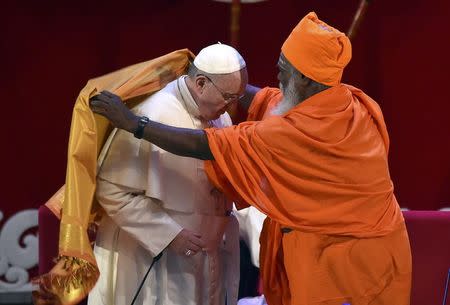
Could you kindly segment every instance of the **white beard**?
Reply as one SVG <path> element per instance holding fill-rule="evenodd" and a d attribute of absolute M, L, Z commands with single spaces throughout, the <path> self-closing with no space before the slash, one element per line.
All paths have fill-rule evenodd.
<path fill-rule="evenodd" d="M 291 79 L 288 83 L 287 88 L 283 87 L 280 83 L 280 90 L 282 91 L 283 97 L 281 101 L 272 109 L 271 114 L 274 115 L 282 115 L 284 114 L 297 105 L 298 105 L 299 101 L 296 90 L 295 91 L 294 81 Z"/>

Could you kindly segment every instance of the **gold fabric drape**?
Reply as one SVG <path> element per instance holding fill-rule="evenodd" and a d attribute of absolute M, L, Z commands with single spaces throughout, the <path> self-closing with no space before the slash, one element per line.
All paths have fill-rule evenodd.
<path fill-rule="evenodd" d="M 35 281 L 40 285 L 42 294 L 51 295 L 56 299 L 52 302 L 63 304 L 75 304 L 85 297 L 93 287 L 98 279 L 99 273 L 88 235 L 88 226 L 94 219 L 96 208 L 96 204 L 94 196 L 96 184 L 97 164 L 97 159 L 111 127 L 107 119 L 93 113 L 89 107 L 89 98 L 106 89 L 120 96 L 128 105 L 133 106 L 145 99 L 149 95 L 162 88 L 168 83 L 184 73 L 194 55 L 187 49 L 181 49 L 155 59 L 127 67 L 120 70 L 88 81 L 80 93 L 76 101 L 73 112 L 68 150 L 68 159 L 65 185 L 45 204 L 61 219 L 59 243 L 59 255 L 57 264 L 50 272 L 40 277 Z M 63 207 L 59 212 L 58 207 Z"/>

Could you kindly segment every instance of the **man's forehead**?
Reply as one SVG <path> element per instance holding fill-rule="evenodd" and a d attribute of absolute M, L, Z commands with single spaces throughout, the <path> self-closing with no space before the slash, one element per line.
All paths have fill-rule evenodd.
<path fill-rule="evenodd" d="M 276 63 L 280 66 L 286 67 L 288 63 L 287 59 L 285 57 L 281 52 L 278 60 L 278 63 Z"/>

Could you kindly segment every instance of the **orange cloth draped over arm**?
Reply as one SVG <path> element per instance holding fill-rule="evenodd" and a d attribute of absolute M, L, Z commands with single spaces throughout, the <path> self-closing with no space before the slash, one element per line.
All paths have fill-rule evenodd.
<path fill-rule="evenodd" d="M 224 129 L 206 129 L 207 136 L 215 161 L 207 161 L 205 167 L 210 178 L 216 186 L 224 191 L 242 207 L 247 203 L 254 206 L 271 218 L 266 220 L 261 237 L 261 270 L 264 286 L 264 292 L 270 304 L 290 304 L 289 286 L 281 257 L 281 227 L 288 227 L 307 234 L 365 238 L 386 236 L 405 224 L 393 192 L 393 186 L 389 175 L 387 155 L 389 143 L 387 131 L 380 108 L 372 99 L 356 88 L 341 84 L 312 96 L 282 116 L 267 116 L 267 111 L 280 100 L 279 89 L 264 88 L 255 96 L 249 118 L 257 120 L 265 116 L 264 120 L 248 122 Z"/>
<path fill-rule="evenodd" d="M 194 56 L 188 49 L 182 49 L 148 61 L 133 65 L 89 81 L 80 93 L 75 104 L 72 118 L 68 151 L 68 159 L 65 185 L 46 203 L 60 220 L 61 218 L 59 246 L 59 262 L 51 272 L 40 277 L 37 281 L 58 298 L 62 304 L 75 304 L 87 295 L 97 281 L 99 273 L 89 240 L 87 231 L 89 223 L 93 221 L 96 208 L 96 204 L 94 196 L 96 183 L 97 167 L 97 159 L 111 127 L 108 121 L 103 117 L 93 114 L 89 107 L 89 99 L 100 91 L 107 90 L 119 95 L 126 103 L 132 106 L 138 103 L 152 93 L 162 88 L 169 82 L 183 74 Z"/>

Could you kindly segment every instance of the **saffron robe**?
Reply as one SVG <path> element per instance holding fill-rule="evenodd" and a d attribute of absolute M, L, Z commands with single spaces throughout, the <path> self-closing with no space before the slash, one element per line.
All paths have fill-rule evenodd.
<path fill-rule="evenodd" d="M 248 121 L 232 127 L 206 130 L 210 148 L 216 160 L 206 162 L 207 173 L 215 185 L 243 207 L 248 203 L 268 215 L 261 234 L 260 262 L 264 293 L 270 305 L 301 305 L 384 304 L 408 305 L 409 301 L 411 278 L 411 255 L 408 237 L 402 214 L 393 192 L 393 187 L 388 168 L 389 139 L 382 113 L 377 103 L 359 89 L 344 84 L 340 84 L 312 96 L 281 116 L 269 116 L 270 109 L 281 100 L 282 94 L 276 88 L 263 88 L 254 98 L 248 119 L 261 121 Z M 283 228 L 293 229 L 288 233 L 282 233 Z"/>

